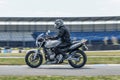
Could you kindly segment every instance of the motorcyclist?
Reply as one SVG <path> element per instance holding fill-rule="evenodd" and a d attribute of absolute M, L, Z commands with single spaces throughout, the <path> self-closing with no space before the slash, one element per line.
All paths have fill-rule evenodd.
<path fill-rule="evenodd" d="M 56 39 L 59 40 L 57 39 L 61 40 L 61 44 L 58 45 L 55 49 L 55 53 L 59 53 L 62 54 L 65 59 L 68 58 L 68 55 L 61 50 L 61 47 L 63 49 L 71 45 L 70 34 L 68 30 L 65 26 L 62 19 L 58 19 L 55 21 L 55 25 L 54 26 L 57 31 L 57 35 L 52 38 L 52 39 Z"/>

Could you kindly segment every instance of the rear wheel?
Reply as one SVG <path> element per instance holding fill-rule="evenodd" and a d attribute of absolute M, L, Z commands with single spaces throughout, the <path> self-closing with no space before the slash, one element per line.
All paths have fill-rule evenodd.
<path fill-rule="evenodd" d="M 79 68 L 83 67 L 86 63 L 87 62 L 87 58 L 86 54 L 82 51 L 80 50 L 76 50 L 78 51 L 75 51 L 71 53 L 73 59 L 74 58 L 73 60 L 68 60 L 69 64 L 73 67 L 75 68 Z"/>
<path fill-rule="evenodd" d="M 31 51 L 27 53 L 25 57 L 25 60 L 26 64 L 32 68 L 35 68 L 39 67 L 42 63 L 43 59 L 42 55 L 38 54 L 37 55 L 35 60 L 34 57 L 35 52 L 33 51 Z"/>

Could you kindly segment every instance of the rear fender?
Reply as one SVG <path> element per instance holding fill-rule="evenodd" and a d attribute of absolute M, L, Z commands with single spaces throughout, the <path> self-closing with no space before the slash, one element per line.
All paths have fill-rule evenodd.
<path fill-rule="evenodd" d="M 72 57 L 73 56 L 72 53 L 80 52 L 80 53 L 84 55 L 85 54 L 83 50 L 77 49 L 72 51 L 69 53 Z"/>
<path fill-rule="evenodd" d="M 70 50 L 69 54 L 70 54 L 80 49 L 76 48 L 74 49 Z"/>

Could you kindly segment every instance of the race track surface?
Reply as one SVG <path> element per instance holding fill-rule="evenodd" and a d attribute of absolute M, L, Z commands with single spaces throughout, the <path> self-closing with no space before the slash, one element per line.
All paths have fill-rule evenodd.
<path fill-rule="evenodd" d="M 54 75 L 59 76 L 91 76 L 106 75 L 120 75 L 120 64 L 100 64 L 98 65 L 86 65 L 82 68 L 78 69 L 73 68 L 69 65 L 43 65 L 37 68 L 31 68 L 26 65 L 13 65 L 15 66 L 11 65 L 10 66 L 8 65 L 1 65 L 0 68 L 0 75 L 17 75 L 21 76 L 28 75 L 38 75 L 36 76 L 45 75 L 50 76 Z"/>

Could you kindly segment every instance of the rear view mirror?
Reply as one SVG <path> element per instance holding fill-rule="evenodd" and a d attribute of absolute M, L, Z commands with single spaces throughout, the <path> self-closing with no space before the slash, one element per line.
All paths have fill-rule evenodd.
<path fill-rule="evenodd" d="M 51 31 L 49 29 L 46 33 L 47 36 Z"/>
<path fill-rule="evenodd" d="M 49 30 L 46 32 L 50 33 L 52 31 Z"/>

